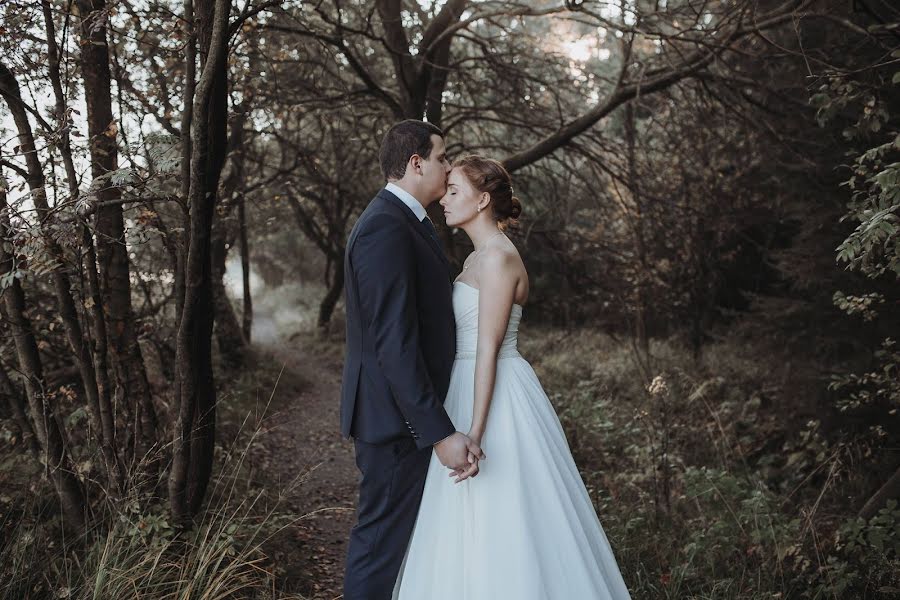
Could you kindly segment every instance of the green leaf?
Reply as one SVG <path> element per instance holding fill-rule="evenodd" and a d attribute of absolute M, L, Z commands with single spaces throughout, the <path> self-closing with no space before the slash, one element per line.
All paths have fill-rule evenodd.
<path fill-rule="evenodd" d="M 87 413 L 85 407 L 81 406 L 75 410 L 70 414 L 66 420 L 66 423 L 69 427 L 75 425 L 87 417 Z"/>
<path fill-rule="evenodd" d="M 818 93 L 813 95 L 810 99 L 810 105 L 817 107 L 823 107 L 829 100 L 829 96 L 825 93 Z"/>

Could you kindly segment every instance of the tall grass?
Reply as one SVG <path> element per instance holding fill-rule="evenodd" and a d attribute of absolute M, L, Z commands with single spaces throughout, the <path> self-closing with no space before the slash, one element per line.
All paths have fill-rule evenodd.
<path fill-rule="evenodd" d="M 634 598 L 725 600 L 900 598 L 900 512 L 894 502 L 868 522 L 857 519 L 846 492 L 860 482 L 843 445 L 822 435 L 819 420 L 809 418 L 808 407 L 820 394 L 813 388 L 806 397 L 796 397 L 796 384 L 776 375 L 782 371 L 772 358 L 753 355 L 753 350 L 727 341 L 712 345 L 700 362 L 674 340 L 652 341 L 653 379 L 648 382 L 633 358 L 631 345 L 590 330 L 565 331 L 538 328 L 522 330 L 521 351 L 532 362 L 563 423 L 570 445 Z"/>
<path fill-rule="evenodd" d="M 246 463 L 261 430 L 262 421 L 269 404 L 253 423 L 248 412 L 240 426 L 238 441 L 229 448 L 217 447 L 221 467 L 213 479 L 208 505 L 190 529 L 178 530 L 170 524 L 167 507 L 159 500 L 136 496 L 114 500 L 102 497 L 93 504 L 92 529 L 76 538 L 67 538 L 53 506 L 36 497 L 23 502 L 17 514 L 7 513 L 0 539 L 0 600 L 63 598 L 83 600 L 156 600 L 293 599 L 302 597 L 279 591 L 274 566 L 265 553 L 265 545 L 278 533 L 304 517 L 290 514 L 285 508 L 284 499 L 292 487 L 301 484 L 305 473 L 300 474 L 282 490 L 253 489 L 247 482 Z M 37 484 L 40 493 L 53 497 L 45 484 Z"/>

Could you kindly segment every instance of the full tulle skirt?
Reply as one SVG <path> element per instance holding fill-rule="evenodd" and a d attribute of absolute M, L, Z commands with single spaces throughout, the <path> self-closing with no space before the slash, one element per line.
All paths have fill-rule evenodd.
<path fill-rule="evenodd" d="M 495 389 L 482 446 L 486 455 L 477 477 L 456 484 L 433 453 L 415 527 L 394 592 L 394 600 L 621 600 L 630 598 L 609 543 L 574 462 L 559 420 L 529 363 L 518 355 L 498 360 Z M 467 432 L 472 421 L 475 360 L 456 360 L 445 407 L 457 430 Z"/>

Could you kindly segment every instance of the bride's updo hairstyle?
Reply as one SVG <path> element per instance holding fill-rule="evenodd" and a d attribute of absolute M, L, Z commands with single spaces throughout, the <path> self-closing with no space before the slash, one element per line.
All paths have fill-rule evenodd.
<path fill-rule="evenodd" d="M 518 198 L 514 196 L 510 175 L 499 161 L 474 154 L 464 156 L 456 160 L 453 165 L 454 169 L 460 169 L 478 192 L 482 193 L 487 192 L 491 199 L 490 205 L 495 219 L 503 229 L 520 217 L 522 211 L 521 204 Z"/>

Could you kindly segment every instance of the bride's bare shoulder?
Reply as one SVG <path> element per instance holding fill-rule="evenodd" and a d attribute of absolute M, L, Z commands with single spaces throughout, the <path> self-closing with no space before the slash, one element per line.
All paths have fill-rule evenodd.
<path fill-rule="evenodd" d="M 517 250 L 511 242 L 507 244 L 499 244 L 486 248 L 483 252 L 482 261 L 486 272 L 490 274 L 496 274 L 500 271 L 504 271 L 516 268 L 517 264 L 522 262 Z"/>
<path fill-rule="evenodd" d="M 485 249 L 482 259 L 483 262 L 480 277 L 499 277 L 512 280 L 518 283 L 523 281 L 527 282 L 528 276 L 522 259 L 515 245 L 507 239 L 505 243 L 496 245 Z"/>

